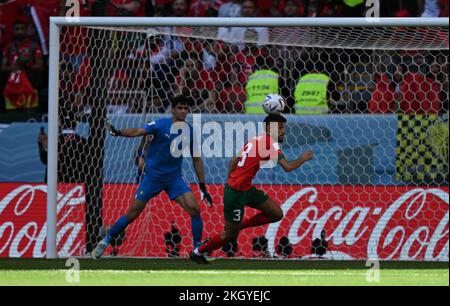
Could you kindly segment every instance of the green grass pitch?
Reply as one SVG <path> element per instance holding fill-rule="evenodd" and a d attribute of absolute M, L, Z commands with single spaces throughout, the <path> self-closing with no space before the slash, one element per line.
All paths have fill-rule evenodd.
<path fill-rule="evenodd" d="M 185 259 L 116 259 L 88 260 L 80 258 L 80 283 L 69 283 L 66 279 L 67 271 L 66 260 L 24 259 L 0 259 L 0 285 L 61 285 L 65 286 L 80 285 L 113 285 L 188 286 L 279 286 L 355 285 L 359 286 L 396 285 L 411 285 L 415 286 L 430 285 L 449 286 L 449 263 L 399 262 L 380 262 L 379 282 L 367 282 L 367 275 L 376 275 L 368 271 L 365 262 L 335 261 L 300 261 L 219 259 L 206 266 L 199 266 Z"/>

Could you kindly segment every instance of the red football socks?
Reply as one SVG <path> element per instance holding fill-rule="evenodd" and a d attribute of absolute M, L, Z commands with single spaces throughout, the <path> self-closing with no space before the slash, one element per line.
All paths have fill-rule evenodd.
<path fill-rule="evenodd" d="M 226 240 L 224 239 L 222 239 L 222 235 L 220 234 L 212 238 L 203 245 L 198 248 L 199 253 L 203 254 L 207 253 L 211 254 L 213 251 L 218 249 L 222 247 L 226 244 Z"/>
<path fill-rule="evenodd" d="M 262 213 L 260 213 L 244 221 L 243 222 L 241 226 L 241 230 L 244 229 L 252 227 L 255 227 L 272 223 L 272 221 Z"/>
<path fill-rule="evenodd" d="M 221 233 L 208 241 L 203 245 L 198 248 L 199 253 L 203 254 L 207 253 L 211 254 L 213 251 L 218 249 L 224 246 L 227 242 L 223 239 Z M 255 227 L 267 224 L 272 223 L 272 221 L 262 213 L 260 213 L 244 221 L 241 226 L 241 230 L 246 228 Z"/>

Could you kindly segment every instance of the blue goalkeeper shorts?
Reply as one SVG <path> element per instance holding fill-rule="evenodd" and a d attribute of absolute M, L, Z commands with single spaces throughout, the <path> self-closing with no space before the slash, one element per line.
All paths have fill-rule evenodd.
<path fill-rule="evenodd" d="M 166 192 L 171 200 L 174 200 L 180 196 L 188 192 L 192 192 L 192 190 L 185 181 L 183 177 L 179 177 L 172 180 L 166 181 L 157 180 L 147 175 L 145 175 L 136 193 L 136 199 L 142 202 L 147 203 L 151 199 L 159 195 L 162 191 Z"/>

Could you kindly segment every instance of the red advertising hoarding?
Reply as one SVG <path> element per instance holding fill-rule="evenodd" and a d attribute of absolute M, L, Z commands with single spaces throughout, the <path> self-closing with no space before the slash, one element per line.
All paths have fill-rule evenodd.
<path fill-rule="evenodd" d="M 275 254 L 281 237 L 287 237 L 292 246 L 291 258 L 311 258 L 311 243 L 325 231 L 329 249 L 325 257 L 332 259 L 363 259 L 448 261 L 449 245 L 449 208 L 448 187 L 355 186 L 300 186 L 265 185 L 256 187 L 264 190 L 281 205 L 285 218 L 280 222 L 266 226 L 243 231 L 238 242 L 239 250 L 236 256 L 249 257 L 261 256 L 260 252 L 254 250 L 252 243 L 257 237 L 266 236 L 268 253 Z M 0 184 L 0 257 L 45 257 L 46 216 L 46 186 L 38 184 Z M 128 228 L 126 241 L 119 249 L 121 256 L 167 257 L 164 235 L 171 230 L 173 224 L 179 229 L 181 237 L 180 256 L 186 256 L 191 248 L 190 218 L 177 204 L 171 203 L 166 195 L 162 195 L 151 201 L 144 214 Z M 64 257 L 84 255 L 85 219 L 85 201 L 83 187 L 74 185 L 59 186 L 58 205 L 58 253 Z M 103 224 L 109 225 L 126 212 L 137 186 L 106 184 L 104 190 Z M 202 215 L 205 226 L 204 239 L 223 230 L 223 186 L 213 185 L 209 187 L 216 203 L 212 209 L 202 205 Z M 247 218 L 256 212 L 249 207 L 246 212 Z M 215 256 L 225 256 L 220 250 Z M 198 195 L 198 189 L 193 185 L 194 192 Z"/>

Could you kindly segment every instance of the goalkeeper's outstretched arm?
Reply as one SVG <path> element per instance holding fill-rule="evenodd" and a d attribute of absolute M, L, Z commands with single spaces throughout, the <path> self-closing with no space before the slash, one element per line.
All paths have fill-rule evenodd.
<path fill-rule="evenodd" d="M 130 138 L 141 137 L 147 135 L 147 131 L 145 129 L 141 128 L 132 128 L 120 130 L 118 130 L 108 121 L 106 121 L 106 126 L 110 134 L 115 137 L 125 137 Z"/>
<path fill-rule="evenodd" d="M 131 138 L 140 137 L 147 135 L 147 133 L 145 129 L 139 128 L 128 128 L 130 129 L 125 129 L 118 131 L 119 133 L 120 134 L 116 136 L 118 136 Z M 117 135 L 112 135 L 115 136 Z"/>

